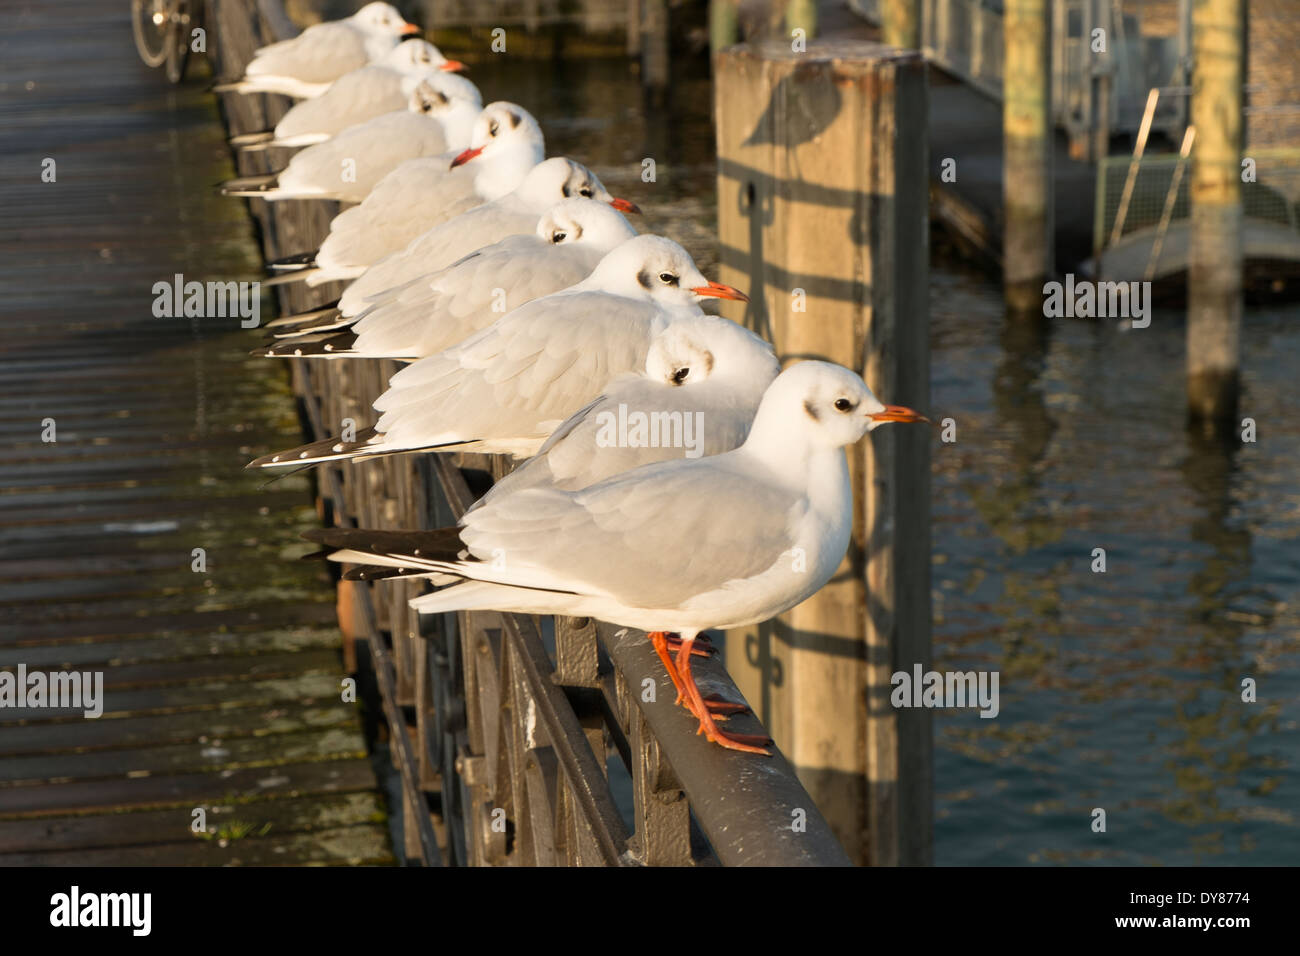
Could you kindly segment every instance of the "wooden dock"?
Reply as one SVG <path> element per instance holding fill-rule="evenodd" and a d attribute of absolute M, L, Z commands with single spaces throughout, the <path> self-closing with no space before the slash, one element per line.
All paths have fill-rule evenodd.
<path fill-rule="evenodd" d="M 257 334 L 240 328 L 238 318 L 156 318 L 152 285 L 182 273 L 187 280 L 255 280 L 261 260 L 243 205 L 213 196 L 212 185 L 231 174 L 222 125 L 201 79 L 178 89 L 140 63 L 133 47 L 127 1 L 67 0 L 54 17 L 44 4 L 22 1 L 0 21 L 0 150 L 6 158 L 0 177 L 0 278 L 6 306 L 0 316 L 0 671 L 72 671 L 103 675 L 103 716 L 87 720 L 79 710 L 0 707 L 0 864 L 324 864 L 393 862 L 385 809 L 363 738 L 359 705 L 342 700 L 343 667 L 332 587 L 323 568 L 286 559 L 306 550 L 298 533 L 319 523 L 305 479 L 288 479 L 266 488 L 241 466 L 254 454 L 299 440 L 283 369 L 245 355 Z M 47 158 L 54 161 L 54 182 L 42 181 Z M 206 817 L 206 833 L 194 832 L 197 809 Z"/>

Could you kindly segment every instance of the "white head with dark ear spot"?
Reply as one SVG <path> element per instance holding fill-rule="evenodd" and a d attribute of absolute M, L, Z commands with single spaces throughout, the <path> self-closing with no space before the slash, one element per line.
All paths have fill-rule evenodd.
<path fill-rule="evenodd" d="M 802 361 L 788 368 L 777 377 L 763 397 L 750 436 L 751 441 L 789 444 L 801 439 L 809 447 L 837 448 L 852 444 L 877 427 L 888 422 L 929 422 L 910 408 L 886 405 L 879 401 L 859 376 L 847 368 L 823 361 Z"/>
<path fill-rule="evenodd" d="M 771 345 L 744 327 L 721 317 L 709 315 L 690 315 L 674 320 L 654 338 L 648 350 L 645 369 L 647 377 L 667 385 L 678 387 L 698 387 L 710 382 L 736 392 L 737 405 L 746 400 L 756 400 L 779 373 L 780 367 Z"/>
<path fill-rule="evenodd" d="M 551 205 L 564 199 L 575 198 L 593 199 L 610 205 L 622 212 L 640 213 L 640 209 L 628 201 L 612 197 L 595 174 L 582 164 L 567 158 L 555 157 L 538 164 L 524 179 L 517 191 L 518 196 L 532 208 L 549 209 Z"/>
<path fill-rule="evenodd" d="M 412 38 L 399 43 L 379 62 L 383 65 L 408 75 L 419 75 L 440 72 L 454 72 L 464 68 L 464 64 L 454 61 L 447 60 L 438 48 L 425 40 Z"/>
<path fill-rule="evenodd" d="M 682 308 L 698 312 L 698 304 L 703 298 L 712 296 L 747 301 L 747 297 L 736 289 L 708 280 L 696 267 L 689 253 L 677 243 L 660 236 L 642 235 L 626 241 L 604 257 L 585 283 L 623 296 L 652 300 L 667 308 Z"/>
<path fill-rule="evenodd" d="M 619 212 L 606 203 L 592 199 L 574 198 L 560 201 L 551 207 L 538 223 L 537 236 L 553 245 L 568 245 L 583 244 L 600 253 L 606 253 L 636 234 L 635 230 Z"/>
<path fill-rule="evenodd" d="M 425 78 L 415 86 L 408 101 L 408 109 L 413 112 L 436 117 L 443 111 L 449 108 L 450 98 L 438 89 Z"/>
<path fill-rule="evenodd" d="M 349 19 L 353 26 L 367 33 L 382 36 L 398 36 L 416 34 L 419 30 L 418 26 L 406 22 L 398 11 L 391 5 L 385 2 L 372 2 L 364 6 Z"/>
<path fill-rule="evenodd" d="M 524 108 L 512 103 L 499 101 L 485 107 L 473 124 L 469 147 L 455 157 L 451 164 L 453 168 L 473 161 L 481 163 L 494 158 L 515 144 L 523 144 L 540 152 L 543 147 L 543 139 L 541 129 L 534 117 Z"/>

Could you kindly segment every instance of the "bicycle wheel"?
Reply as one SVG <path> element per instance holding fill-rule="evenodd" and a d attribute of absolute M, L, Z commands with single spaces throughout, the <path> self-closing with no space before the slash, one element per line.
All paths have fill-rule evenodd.
<path fill-rule="evenodd" d="M 170 23 L 170 13 L 166 0 L 132 0 L 132 24 L 135 43 L 138 53 L 145 64 L 150 67 L 159 67 L 167 57 L 167 41 Z"/>
<path fill-rule="evenodd" d="M 191 31 L 190 0 L 171 0 L 171 22 L 167 38 L 166 59 L 166 73 L 169 81 L 175 84 L 182 80 L 190 51 Z"/>

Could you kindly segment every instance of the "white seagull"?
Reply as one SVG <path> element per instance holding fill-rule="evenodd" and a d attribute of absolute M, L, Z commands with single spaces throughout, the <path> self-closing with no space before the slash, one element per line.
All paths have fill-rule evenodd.
<path fill-rule="evenodd" d="M 357 433 L 355 442 L 327 439 L 256 459 L 247 467 L 286 467 L 420 450 L 464 448 L 480 452 L 530 457 L 559 424 L 599 395 L 614 376 L 643 368 L 651 341 L 673 318 L 686 314 L 703 315 L 697 303 L 707 296 L 746 300 L 739 290 L 705 279 L 683 248 L 660 236 L 641 236 L 628 240 L 606 256 L 586 280 L 566 290 L 525 304 L 452 349 L 419 361 L 398 372 L 373 407 L 382 414 L 374 427 Z"/>
<path fill-rule="evenodd" d="M 371 2 L 349 18 L 310 26 L 296 37 L 259 48 L 247 66 L 242 80 L 214 87 L 217 92 L 278 93 L 299 98 L 309 98 L 322 94 L 333 81 L 349 72 L 381 59 L 405 36 L 420 33 L 419 27 L 405 21 L 395 7 L 383 2 Z"/>
<path fill-rule="evenodd" d="M 536 165 L 512 192 L 490 203 L 479 206 L 430 229 L 413 239 L 400 251 L 389 254 L 360 273 L 339 299 L 339 310 L 345 315 L 359 314 L 371 297 L 447 267 L 476 250 L 511 235 L 526 235 L 535 232 L 542 217 L 556 202 L 573 197 L 591 199 L 607 203 L 620 212 L 639 213 L 639 208 L 629 201 L 611 196 L 593 172 L 571 159 L 554 157 Z"/>
<path fill-rule="evenodd" d="M 339 78 L 320 96 L 299 102 L 284 115 L 272 131 L 243 134 L 230 139 L 232 146 L 246 150 L 261 150 L 273 147 L 301 147 L 323 142 L 347 128 L 390 112 L 403 109 L 419 80 L 436 72 L 453 72 L 465 68 L 460 62 L 447 60 L 433 44 L 417 39 L 410 39 L 398 45 L 381 61 L 350 72 Z M 473 100 L 481 110 L 481 98 L 471 81 L 460 78 L 456 81 L 462 98 Z"/>
<path fill-rule="evenodd" d="M 485 610 L 580 616 L 647 631 L 680 695 L 709 740 L 729 749 L 765 754 L 766 738 L 722 732 L 713 714 L 731 709 L 704 699 L 691 675 L 691 656 L 697 635 L 710 628 L 736 628 L 768 620 L 803 602 L 830 579 L 843 559 L 852 534 L 853 496 L 844 449 L 883 423 L 925 421 L 912 409 L 881 404 L 857 374 L 834 364 L 805 360 L 782 372 L 765 391 L 746 441 L 734 450 L 717 456 L 652 463 L 571 493 L 553 488 L 524 488 L 466 513 L 458 527 L 420 532 L 380 532 L 352 529 L 311 531 L 305 536 L 337 550 L 331 559 L 397 565 L 461 578 L 459 583 L 410 600 L 419 613 Z M 675 662 L 668 652 L 667 632 L 681 635 Z"/>
<path fill-rule="evenodd" d="M 315 285 L 338 279 L 353 279 L 380 258 L 402 249 L 419 234 L 470 209 L 508 194 L 520 184 L 526 174 L 544 158 L 543 135 L 535 119 L 520 106 L 498 101 L 485 107 L 475 122 L 470 140 L 471 148 L 482 147 L 479 155 L 471 162 L 455 163 L 456 155 L 406 161 L 382 179 L 359 206 L 342 211 L 331 223 L 329 234 L 315 256 L 293 257 L 294 277 Z"/>
<path fill-rule="evenodd" d="M 382 357 L 409 360 L 425 357 L 451 347 L 500 318 L 514 308 L 569 287 L 587 277 L 603 256 L 637 233 L 608 202 L 573 197 L 551 207 L 532 234 L 511 235 L 475 251 L 442 270 L 371 298 L 359 314 L 346 314 L 338 308 L 306 315 L 313 318 L 280 335 L 283 340 L 261 353 L 270 356 L 335 358 L 351 356 Z"/>
<path fill-rule="evenodd" d="M 276 174 L 232 180 L 223 186 L 224 195 L 260 198 L 267 201 L 298 199 L 328 199 L 360 203 L 383 177 L 407 159 L 438 155 L 463 145 L 479 111 L 478 98 L 464 99 L 456 86 L 444 82 L 449 78 L 440 75 L 423 77 L 412 92 L 407 108 L 386 114 L 347 129 L 330 140 L 307 148 L 295 155 L 284 170 Z"/>

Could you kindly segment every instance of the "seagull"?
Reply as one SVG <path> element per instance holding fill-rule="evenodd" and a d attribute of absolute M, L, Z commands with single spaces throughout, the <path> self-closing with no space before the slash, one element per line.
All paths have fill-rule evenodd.
<path fill-rule="evenodd" d="M 248 151 L 279 147 L 301 147 L 323 142 L 347 128 L 393 111 L 404 109 L 419 80 L 436 72 L 453 72 L 465 68 L 462 63 L 446 59 L 434 45 L 423 40 L 409 39 L 399 44 L 381 61 L 350 72 L 339 78 L 320 96 L 299 102 L 284 115 L 273 130 L 240 135 L 231 139 L 231 146 Z M 472 100 L 481 110 L 481 98 L 476 87 L 468 80 L 458 77 L 455 86 L 461 99 Z"/>
<path fill-rule="evenodd" d="M 485 107 L 475 122 L 469 145 L 485 147 L 474 162 L 451 165 L 459 154 L 405 161 L 381 180 L 359 206 L 341 211 L 331 223 L 330 233 L 315 256 L 294 256 L 289 261 L 295 271 L 289 280 L 305 280 L 311 285 L 354 278 L 385 255 L 399 251 L 423 232 L 466 211 L 510 193 L 544 157 L 543 135 L 535 119 L 524 108 L 508 102 L 494 102 Z"/>
<path fill-rule="evenodd" d="M 391 253 L 362 272 L 343 294 L 338 303 L 342 314 L 359 314 L 368 298 L 453 264 L 470 252 L 511 235 L 527 235 L 536 230 L 543 215 L 558 201 L 572 197 L 591 199 L 606 203 L 620 212 L 638 214 L 640 208 L 627 200 L 611 196 L 593 172 L 571 159 L 556 157 L 544 161 L 533 168 L 510 194 L 466 212 L 419 235 L 398 252 Z"/>
<path fill-rule="evenodd" d="M 909 407 L 882 404 L 856 373 L 832 363 L 805 360 L 786 369 L 767 387 L 743 445 L 716 456 L 651 463 L 576 491 L 534 486 L 503 495 L 466 513 L 457 527 L 431 531 L 383 532 L 355 529 L 319 529 L 305 536 L 335 550 L 331 560 L 398 565 L 456 578 L 460 582 L 412 599 L 409 606 L 421 613 L 488 610 L 588 617 L 647 632 L 679 695 L 709 740 L 727 749 L 770 756 L 769 738 L 723 732 L 715 717 L 744 707 L 704 698 L 691 675 L 691 659 L 699 633 L 711 628 L 738 628 L 771 619 L 804 601 L 830 580 L 844 558 L 851 536 L 854 500 L 844 449 L 884 423 L 928 421 Z M 675 658 L 669 654 L 669 631 L 680 635 Z"/>
<path fill-rule="evenodd" d="M 298 98 L 308 98 L 320 95 L 338 78 L 349 72 L 381 59 L 405 36 L 420 33 L 419 27 L 405 21 L 394 7 L 385 2 L 374 2 L 366 5 L 350 18 L 310 26 L 296 37 L 259 48 L 246 68 L 244 77 L 236 82 L 216 85 L 216 92 L 278 93 Z"/>
<path fill-rule="evenodd" d="M 555 204 L 541 220 L 533 234 L 508 236 L 469 254 L 446 268 L 371 298 L 359 314 L 345 314 L 336 307 L 281 335 L 282 341 L 256 354 L 329 358 L 360 356 L 415 360 L 447 349 L 487 326 L 513 308 L 564 289 L 586 278 L 606 253 L 637 234 L 618 210 L 596 199 L 574 198 Z"/>
<path fill-rule="evenodd" d="M 705 279 L 680 245 L 656 235 L 631 238 L 604 257 L 589 277 L 568 289 L 521 306 L 453 348 L 417 362 L 396 373 L 373 407 L 382 414 L 375 426 L 358 433 L 354 442 L 331 438 L 256 459 L 248 467 L 285 467 L 433 449 L 504 453 L 520 458 L 532 456 L 559 424 L 600 395 L 611 378 L 644 367 L 650 342 L 673 318 L 686 314 L 704 315 L 697 303 L 707 297 L 747 300 L 737 289 Z"/>
<path fill-rule="evenodd" d="M 406 109 L 391 112 L 349 128 L 332 139 L 303 150 L 278 174 L 232 180 L 223 186 L 223 195 L 260 198 L 267 201 L 315 198 L 360 203 L 385 175 L 407 159 L 441 154 L 466 142 L 480 107 L 476 99 L 464 99 L 443 90 L 443 76 L 429 76 L 420 80 L 411 95 Z"/>

